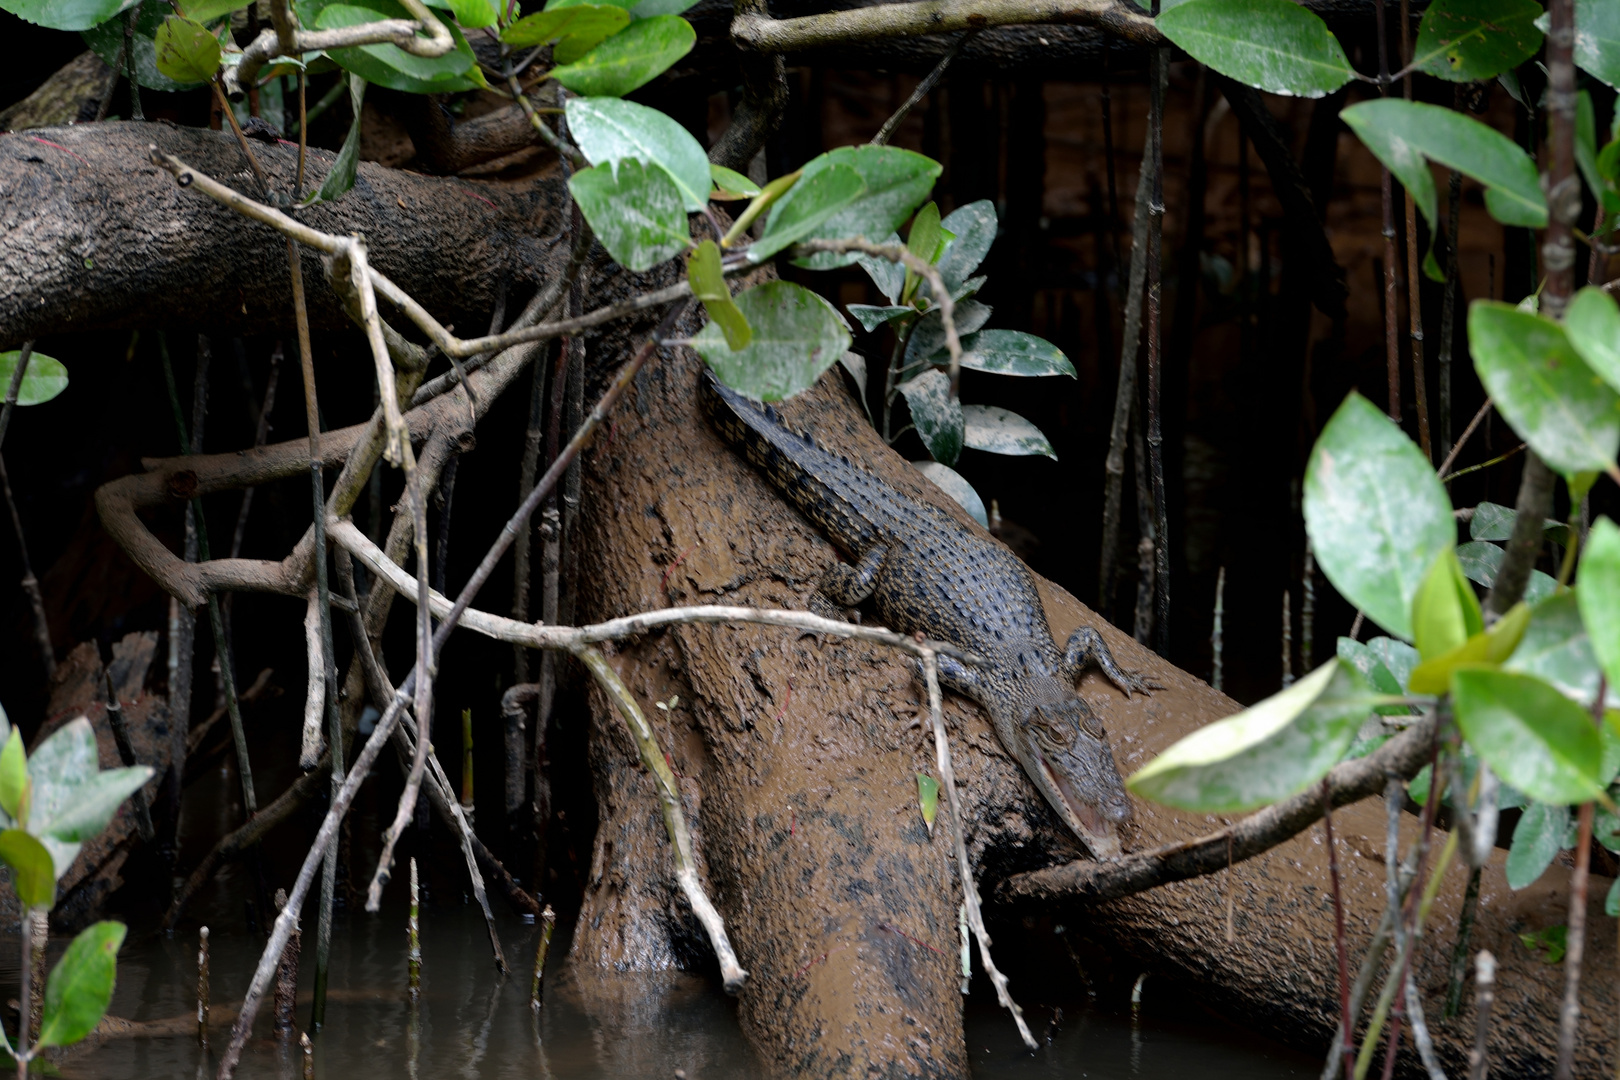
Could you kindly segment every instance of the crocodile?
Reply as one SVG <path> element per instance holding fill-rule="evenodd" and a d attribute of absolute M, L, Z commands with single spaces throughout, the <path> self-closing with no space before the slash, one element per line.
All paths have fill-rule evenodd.
<path fill-rule="evenodd" d="M 938 663 L 941 685 L 978 703 L 986 711 L 999 738 L 1068 828 L 1100 859 L 1115 858 L 1121 851 L 1119 826 L 1131 818 L 1131 810 L 1101 720 L 1074 689 L 1079 675 L 1093 664 L 1127 695 L 1160 688 L 1140 674 L 1120 668 L 1095 628 L 1079 627 L 1059 651 L 1030 571 L 1004 547 L 982 537 L 936 506 L 909 497 L 785 425 L 777 412 L 724 386 L 706 369 L 700 393 L 713 426 L 722 439 L 762 473 L 785 498 L 854 563 L 835 563 L 819 580 L 816 599 L 847 610 L 869 601 L 874 615 L 887 627 L 955 645 L 983 660 L 971 665 L 941 653 Z"/>

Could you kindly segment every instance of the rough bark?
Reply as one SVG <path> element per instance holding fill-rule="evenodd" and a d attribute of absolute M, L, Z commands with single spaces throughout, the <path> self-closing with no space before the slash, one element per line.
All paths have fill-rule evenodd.
<path fill-rule="evenodd" d="M 743 1026 L 778 1072 L 800 1076 L 966 1076 L 956 962 L 958 889 L 945 835 L 930 837 L 917 812 L 915 774 L 933 770 L 921 727 L 921 677 L 882 650 L 750 628 L 685 627 L 623 648 L 614 661 L 654 722 L 682 783 L 708 882 L 751 979 L 739 1002 Z M 693 410 L 696 362 L 670 358 L 644 374 L 590 460 L 582 530 L 588 619 L 672 604 L 714 602 L 803 607 L 834 550 L 715 438 Z M 1319 829 L 1230 871 L 1063 915 L 1063 921 L 1135 962 L 1198 987 L 1202 1000 L 1297 1044 L 1320 1050 L 1338 1019 L 1331 911 Z M 655 799 L 620 723 L 601 701 L 595 702 L 592 753 L 601 821 L 573 956 L 580 965 L 645 970 L 713 964 L 690 913 L 676 896 Z M 946 702 L 975 861 L 988 893 L 1007 874 L 1072 858 L 1075 851 L 975 708 L 952 697 Z M 1495 1023 L 1495 1061 L 1505 1074 L 1545 1071 L 1551 1059 L 1559 972 L 1531 956 L 1512 934 L 1563 922 L 1568 888 L 1559 872 L 1520 894 L 1506 889 L 1499 857 L 1487 870 L 1474 941 L 1502 958 L 1504 998 Z M 1238 709 L 1233 702 L 1136 645 L 1054 586 L 1041 585 L 1059 641 L 1080 621 L 1098 626 L 1122 663 L 1144 669 L 1167 688 L 1130 702 L 1093 676 L 1080 689 L 1107 722 L 1122 771 L 1130 772 L 1190 730 Z M 907 491 L 955 508 L 877 440 L 833 371 L 815 390 L 782 409 L 789 422 Z M 1383 809 L 1366 802 L 1337 812 L 1352 949 L 1364 948 L 1383 908 Z M 1437 1018 L 1466 873 L 1452 868 L 1423 944 L 1419 980 Z M 1613 986 L 1588 979 L 1581 1047 L 1587 1074 L 1612 1055 Z M 1217 822 L 1139 803 L 1129 848 L 1145 848 L 1209 832 Z M 1461 1062 L 1473 1027 L 1469 1007 L 1459 1019 L 1433 1025 L 1442 1055 Z M 1225 943 L 1227 890 L 1235 890 L 1238 943 Z M 1592 970 L 1611 970 L 1614 944 L 1602 935 Z M 653 707 L 674 695 L 682 702 L 672 714 Z"/>
<path fill-rule="evenodd" d="M 260 193 L 232 135 L 159 123 L 116 122 L 32 130 L 0 136 L 0 350 L 39 335 L 82 329 L 230 324 L 245 332 L 282 325 L 291 306 L 284 240 L 275 233 L 177 185 L 173 177 L 147 160 L 151 143 L 246 193 Z M 446 323 L 486 320 L 503 276 L 519 285 L 543 278 L 554 253 L 544 236 L 558 234 L 552 217 L 561 197 L 561 184 L 541 180 L 515 184 L 422 176 L 361 162 L 355 186 L 340 202 L 298 212 L 301 221 L 334 233 L 360 232 L 370 240 L 371 262 Z M 295 145 L 252 142 L 254 152 L 280 192 L 291 191 L 296 161 Z M 348 324 L 330 289 L 310 288 L 310 320 L 321 328 Z M 316 187 L 331 166 L 333 154 L 311 150 L 306 185 Z M 306 281 L 322 280 L 318 256 L 304 252 Z"/>

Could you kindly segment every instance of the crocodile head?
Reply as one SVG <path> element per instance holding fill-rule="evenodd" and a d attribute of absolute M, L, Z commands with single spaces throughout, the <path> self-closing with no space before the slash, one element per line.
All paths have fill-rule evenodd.
<path fill-rule="evenodd" d="M 1030 674 L 1024 678 L 1018 706 L 1008 724 L 998 724 L 998 733 L 1059 816 L 1098 859 L 1114 858 L 1121 853 L 1118 825 L 1133 815 L 1101 721 L 1073 689 L 1054 676 Z"/>

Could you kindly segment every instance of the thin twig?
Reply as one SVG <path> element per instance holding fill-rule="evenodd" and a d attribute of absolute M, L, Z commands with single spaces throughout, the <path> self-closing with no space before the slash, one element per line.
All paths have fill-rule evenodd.
<path fill-rule="evenodd" d="M 1476 958 L 1476 1016 L 1475 1039 L 1468 1058 L 1469 1066 L 1468 1080 L 1486 1080 L 1489 1066 L 1488 1043 L 1490 1016 L 1494 1002 L 1495 962 L 1494 954 L 1482 949 Z"/>
<path fill-rule="evenodd" d="M 1146 332 L 1147 416 L 1145 435 L 1149 458 L 1154 522 L 1154 649 L 1162 656 L 1170 655 L 1170 558 L 1167 499 L 1164 474 L 1161 393 L 1161 256 L 1164 207 L 1163 165 L 1163 134 L 1164 96 L 1168 78 L 1169 48 L 1155 49 L 1150 69 L 1149 167 L 1153 177 L 1153 197 L 1149 209 L 1145 327 Z M 1153 0 L 1153 12 L 1159 11 L 1159 0 Z"/>
<path fill-rule="evenodd" d="M 1328 852 L 1335 922 L 1335 941 L 1341 1009 L 1341 1030 L 1348 1033 L 1355 1029 L 1351 1007 L 1351 996 L 1343 902 L 1339 869 L 1332 829 L 1332 805 L 1329 785 L 1325 780 L 1322 787 L 1324 834 Z M 1354 1069 L 1354 1042 L 1347 1038 L 1343 1046 L 1343 1059 L 1347 1076 Z"/>
<path fill-rule="evenodd" d="M 1454 445 L 1452 445 L 1446 457 L 1437 470 L 1437 474 L 1443 478 L 1447 478 L 1450 469 L 1455 462 L 1462 449 L 1486 417 L 1493 406 L 1492 398 L 1487 397 Z"/>
<path fill-rule="evenodd" d="M 1398 297 L 1392 179 L 1389 170 L 1380 166 L 1381 223 L 1382 227 L 1384 288 L 1383 293 L 1388 394 L 1387 413 L 1398 426 L 1401 422 L 1401 377 L 1398 338 Z M 1379 69 L 1378 82 L 1380 96 L 1388 96 L 1390 80 L 1385 0 L 1375 0 L 1377 51 Z"/>
<path fill-rule="evenodd" d="M 0 489 L 4 496 L 17 540 L 22 571 L 21 585 L 28 598 L 34 620 L 35 636 L 48 680 L 55 675 L 57 666 L 49 626 L 49 622 L 39 582 L 32 569 L 26 537 L 3 457 L 0 457 Z"/>
<path fill-rule="evenodd" d="M 894 132 L 910 112 L 939 82 L 952 62 L 980 31 L 975 28 L 964 31 L 936 65 L 919 83 L 911 95 L 886 121 L 870 141 L 870 145 L 885 146 Z"/>

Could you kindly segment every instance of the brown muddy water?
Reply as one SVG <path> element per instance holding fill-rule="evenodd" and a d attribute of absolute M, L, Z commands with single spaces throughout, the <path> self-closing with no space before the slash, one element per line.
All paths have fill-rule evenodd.
<path fill-rule="evenodd" d="M 547 976 L 544 1008 L 537 1015 L 529 1007 L 529 976 L 538 930 L 514 916 L 498 916 L 502 944 L 519 975 L 497 976 L 476 907 L 448 901 L 424 906 L 422 995 L 415 1007 L 406 1002 L 404 910 L 390 906 L 379 916 L 349 915 L 335 924 L 327 1024 L 315 1040 L 315 1076 L 337 1080 L 366 1080 L 467 1077 L 554 1080 L 745 1080 L 765 1076 L 717 982 L 689 974 L 575 974 L 562 960 L 567 942 L 558 940 Z M 1038 1078 L 1243 1078 L 1255 1080 L 1316 1075 L 1319 1063 L 1193 1010 L 1148 979 L 1138 1011 L 1101 1009 L 1084 998 L 1022 1001 L 1043 1048 L 1027 1053 L 987 984 L 976 980 L 967 1006 L 967 1039 L 978 1080 L 1034 1080 Z M 196 942 L 194 929 L 171 938 L 133 935 L 122 951 L 111 1014 L 135 1021 L 195 1016 Z M 218 1026 L 210 1053 L 199 1050 L 194 1035 L 114 1040 L 59 1060 L 60 1076 L 88 1080 L 212 1077 L 227 1031 Z M 221 931 L 212 938 L 212 997 L 216 1006 L 241 1000 L 260 947 L 256 936 Z M 269 1036 L 268 1001 L 237 1076 L 250 1080 L 292 1080 L 303 1075 L 296 1034 L 289 1042 Z M 306 939 L 298 1023 L 307 1024 L 313 960 L 313 938 Z M 16 986 L 15 948 L 1 944 L 0 987 Z"/>

